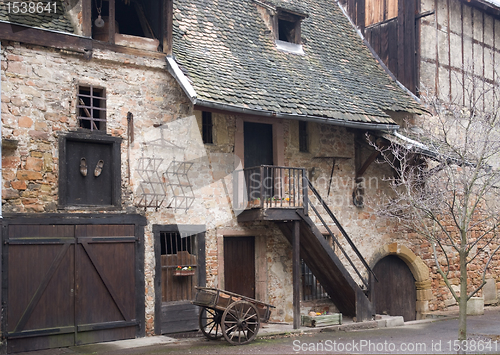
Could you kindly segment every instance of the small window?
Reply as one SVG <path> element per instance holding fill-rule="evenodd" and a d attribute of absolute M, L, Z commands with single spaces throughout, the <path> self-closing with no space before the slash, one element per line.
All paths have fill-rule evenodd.
<path fill-rule="evenodd" d="M 302 259 L 301 262 L 301 270 L 302 292 L 302 301 L 309 301 L 325 299 L 329 297 L 323 287 L 319 282 L 315 276 Z"/>
<path fill-rule="evenodd" d="M 278 21 L 279 36 L 279 40 L 288 42 L 293 43 L 297 43 L 296 41 L 295 30 L 296 24 L 292 22 L 280 19 Z"/>
<path fill-rule="evenodd" d="M 202 114 L 202 135 L 203 143 L 208 144 L 213 144 L 213 126 L 212 113 L 203 111 Z"/>
<path fill-rule="evenodd" d="M 308 126 L 306 121 L 299 121 L 299 151 L 302 152 L 309 152 L 308 139 Z"/>
<path fill-rule="evenodd" d="M 301 22 L 305 17 L 304 15 L 300 15 L 289 12 L 284 10 L 280 10 L 277 15 L 276 24 L 277 26 L 276 37 L 278 40 L 295 44 L 301 44 Z"/>
<path fill-rule="evenodd" d="M 106 132 L 106 100 L 105 89 L 92 86 L 79 86 L 77 98 L 77 116 L 79 127 L 93 131 L 101 131 Z"/>
<path fill-rule="evenodd" d="M 172 255 L 177 254 L 181 252 L 186 252 L 192 254 L 194 238 L 193 236 L 181 235 L 181 233 L 175 232 L 161 232 L 160 235 L 161 255 Z"/>

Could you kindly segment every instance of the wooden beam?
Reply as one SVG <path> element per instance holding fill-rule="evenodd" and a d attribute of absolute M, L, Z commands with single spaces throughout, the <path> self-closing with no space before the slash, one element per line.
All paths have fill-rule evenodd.
<path fill-rule="evenodd" d="M 82 32 L 83 36 L 87 37 L 91 37 L 92 35 L 92 26 L 91 9 L 92 5 L 91 0 L 82 0 Z"/>
<path fill-rule="evenodd" d="M 109 23 L 108 27 L 109 31 L 108 42 L 111 44 L 115 44 L 115 35 L 116 31 L 115 24 L 115 9 L 116 11 L 115 4 L 115 0 L 109 0 Z"/>
<path fill-rule="evenodd" d="M 293 272 L 292 270 L 293 282 L 293 329 L 299 329 L 301 321 L 300 316 L 300 275 L 300 265 L 301 261 L 300 256 L 300 221 L 293 221 L 293 229 L 292 233 L 293 237 L 293 251 L 292 264 Z"/>
<path fill-rule="evenodd" d="M 173 28 L 173 0 L 163 0 L 163 7 L 164 19 L 162 27 L 163 27 L 163 52 L 168 55 L 172 55 L 172 48 L 173 34 L 172 36 Z"/>
<path fill-rule="evenodd" d="M 356 179 L 363 176 L 369 166 L 373 163 L 380 153 L 379 151 L 375 150 L 367 159 L 362 166 L 356 173 Z"/>
<path fill-rule="evenodd" d="M 0 25 L 0 39 L 3 41 L 14 41 L 24 43 L 61 49 L 83 53 L 87 51 L 92 50 L 93 44 L 91 39 L 81 37 L 68 34 L 59 33 L 18 25 L 2 22 Z"/>

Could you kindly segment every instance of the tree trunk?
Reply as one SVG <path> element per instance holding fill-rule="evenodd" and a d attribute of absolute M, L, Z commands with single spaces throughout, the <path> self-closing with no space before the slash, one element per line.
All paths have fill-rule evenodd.
<path fill-rule="evenodd" d="M 467 339 L 467 297 L 468 299 L 467 290 L 467 282 L 468 280 L 467 275 L 466 254 L 462 249 L 459 253 L 460 267 L 460 287 L 459 310 L 459 321 L 458 336 L 458 340 L 462 341 Z"/>

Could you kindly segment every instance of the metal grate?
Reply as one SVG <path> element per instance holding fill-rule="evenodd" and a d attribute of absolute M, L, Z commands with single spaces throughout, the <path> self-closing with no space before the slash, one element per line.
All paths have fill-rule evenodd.
<path fill-rule="evenodd" d="M 80 128 L 90 129 L 92 131 L 106 131 L 106 100 L 105 89 L 92 86 L 79 86 L 77 98 L 77 120 L 78 118 Z"/>
<path fill-rule="evenodd" d="M 186 251 L 190 254 L 192 254 L 192 250 L 193 236 L 189 236 L 184 233 L 172 232 L 161 232 L 160 235 L 161 251 L 161 255 L 176 254 L 182 251 Z"/>
<path fill-rule="evenodd" d="M 326 292 L 306 264 L 302 260 L 301 264 L 302 282 L 302 300 L 306 301 L 323 299 L 330 298 Z"/>

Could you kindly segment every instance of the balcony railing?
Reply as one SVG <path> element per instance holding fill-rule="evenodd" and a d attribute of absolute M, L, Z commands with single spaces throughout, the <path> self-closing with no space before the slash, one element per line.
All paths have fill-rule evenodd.
<path fill-rule="evenodd" d="M 308 197 L 308 186 L 305 168 L 299 168 L 272 166 L 262 165 L 262 166 L 247 168 L 235 171 L 233 178 L 233 199 L 235 210 L 241 210 L 255 208 L 267 209 L 268 208 L 300 208 L 304 209 L 307 215 Z"/>

